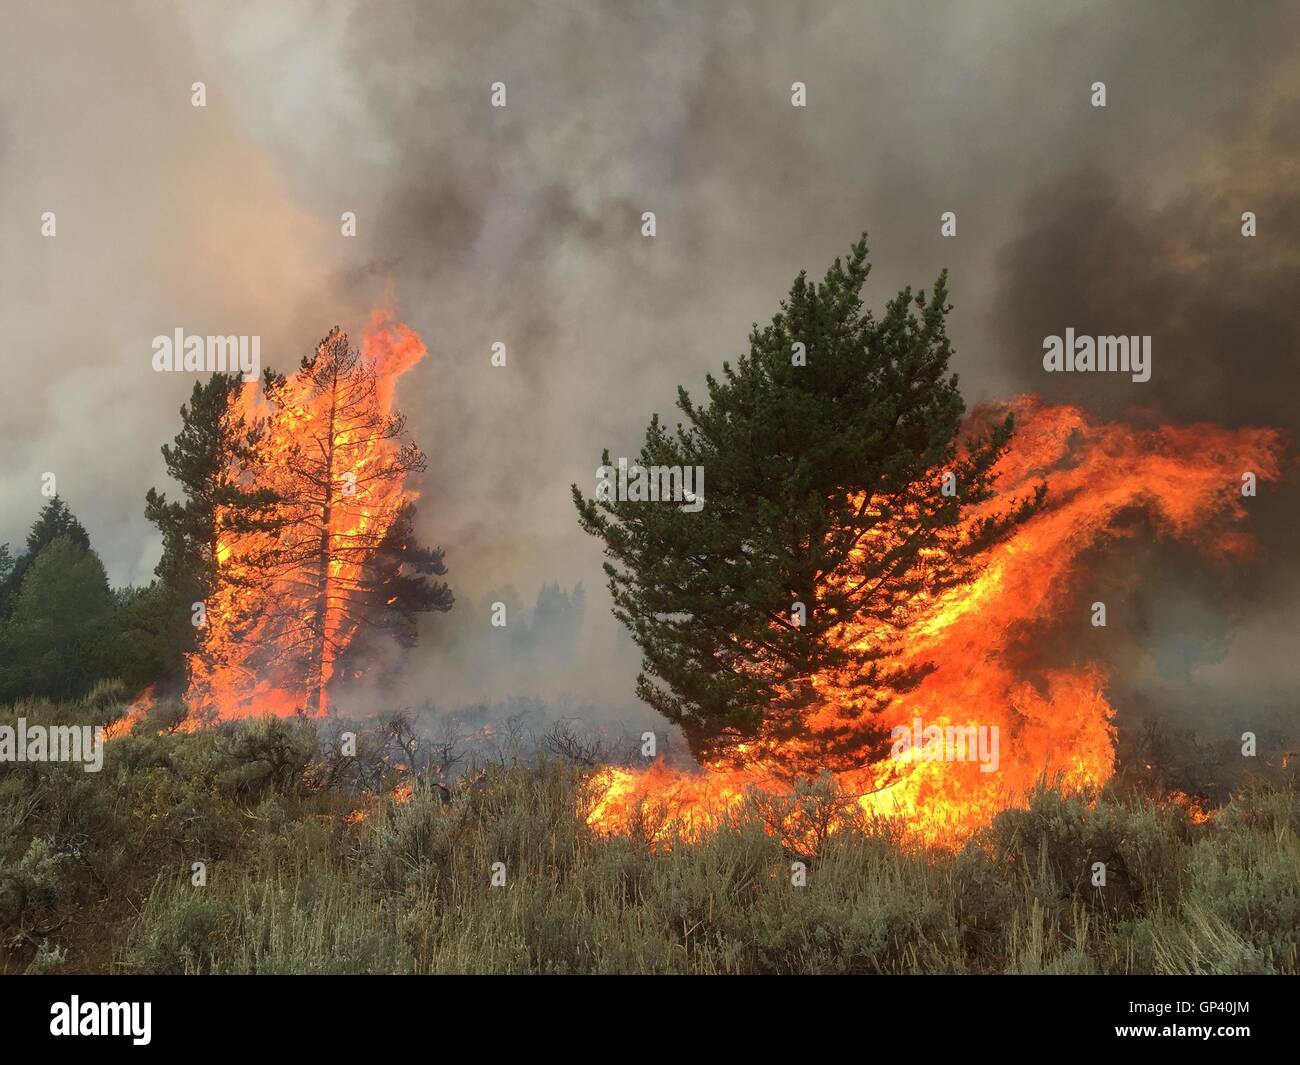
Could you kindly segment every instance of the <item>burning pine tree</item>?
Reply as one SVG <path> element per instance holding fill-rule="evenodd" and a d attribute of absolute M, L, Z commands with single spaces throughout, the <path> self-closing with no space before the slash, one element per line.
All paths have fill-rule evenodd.
<path fill-rule="evenodd" d="M 653 419 L 638 461 L 643 465 L 705 464 L 709 486 L 698 514 L 661 503 L 585 499 L 574 487 L 582 527 L 604 539 L 615 611 L 644 651 L 639 694 L 682 728 L 706 771 L 686 772 L 659 762 L 644 771 L 609 766 L 597 775 L 588 821 L 601 831 L 651 830 L 657 840 L 707 832 L 754 788 L 789 793 L 793 778 L 829 770 L 848 810 L 903 818 L 910 832 L 933 843 L 957 843 L 1046 778 L 1070 790 L 1104 785 L 1116 768 L 1108 669 L 1088 617 L 1097 554 L 1125 540 L 1189 542 L 1213 559 L 1230 560 L 1251 549 L 1237 525 L 1248 515 L 1242 471 L 1267 481 L 1280 477 L 1284 440 L 1275 429 L 1101 423 L 1077 407 L 1047 405 L 1031 396 L 964 415 L 948 365 L 943 282 L 929 299 L 901 292 L 878 322 L 858 312 L 865 265 L 860 244 L 846 266 L 834 265 L 822 286 L 809 286 L 801 275 L 771 327 L 753 334 L 750 355 L 709 383 L 710 405 L 699 408 L 679 393 L 689 425 L 670 435 Z M 966 740 L 957 758 L 931 743 L 932 734 Z M 975 756 L 971 736 L 995 743 L 989 759 Z M 791 603 L 806 604 L 808 625 L 792 625 Z M 806 366 L 791 357 L 804 344 Z"/>
<path fill-rule="evenodd" d="M 404 326 L 377 318 L 359 351 L 337 327 L 321 341 L 291 378 L 267 371 L 260 392 L 254 384 L 226 390 L 227 404 L 212 403 L 218 428 L 204 438 L 224 443 L 224 461 L 209 464 L 211 480 L 224 485 L 205 512 L 211 525 L 186 533 L 191 541 L 202 535 L 211 537 L 209 593 L 203 601 L 195 650 L 189 657 L 190 705 L 214 707 L 223 717 L 263 711 L 324 713 L 342 656 L 359 635 L 390 634 L 406 645 L 413 643 L 418 613 L 451 608 L 452 596 L 446 585 L 429 580 L 446 572 L 441 549 L 422 548 L 414 538 L 414 492 L 406 482 L 427 465 L 421 450 L 406 438 L 404 417 L 391 411 L 396 379 L 426 354 L 419 337 Z M 348 673 L 356 675 L 364 668 L 354 655 Z"/>
<path fill-rule="evenodd" d="M 973 578 L 975 557 L 1029 516 L 1041 500 L 1041 488 L 968 522 L 966 515 L 993 496 L 991 469 L 1006 449 L 1013 425 L 1009 416 L 979 438 L 958 439 L 965 408 L 949 363 L 946 278 L 941 275 L 931 294 L 901 291 L 878 320 L 864 308 L 860 292 L 870 270 L 864 236 L 844 262 L 837 259 L 820 285 L 800 274 L 770 326 L 751 335 L 749 354 L 707 381 L 709 403 L 699 407 L 680 389 L 678 403 L 689 424 L 672 434 L 653 418 L 637 463 L 643 467 L 703 466 L 710 485 L 702 511 L 616 499 L 587 499 L 574 487 L 581 526 L 604 541 L 615 611 L 644 652 L 638 695 L 682 728 L 696 756 L 709 763 L 750 764 L 779 749 L 772 768 L 786 775 L 860 768 L 879 759 L 888 745 L 876 715 L 898 695 L 914 688 L 930 669 L 926 662 L 903 662 L 896 653 L 899 639 L 923 602 Z M 868 621 L 877 627 L 873 641 L 848 639 Z M 826 688 L 834 681 L 835 713 L 826 713 Z"/>
<path fill-rule="evenodd" d="M 168 473 L 181 487 L 181 499 L 171 499 L 151 487 L 146 496 L 145 516 L 162 532 L 163 554 L 155 570 L 157 579 L 149 592 L 157 598 L 159 617 L 150 640 L 157 665 L 155 679 L 162 679 L 168 687 L 185 678 L 187 657 L 195 652 L 199 630 L 193 623 L 194 603 L 207 603 L 218 588 L 217 556 L 222 528 L 218 515 L 228 530 L 246 531 L 262 525 L 275 498 L 266 487 L 248 487 L 247 470 L 255 466 L 258 448 L 266 432 L 266 418 L 251 418 L 240 398 L 246 386 L 237 373 L 217 373 L 206 381 L 195 382 L 189 402 L 181 407 L 182 430 L 161 451 Z"/>

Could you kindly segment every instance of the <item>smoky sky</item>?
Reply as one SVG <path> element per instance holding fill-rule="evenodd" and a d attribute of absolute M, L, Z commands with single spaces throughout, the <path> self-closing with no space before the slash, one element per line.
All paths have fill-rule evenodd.
<path fill-rule="evenodd" d="M 420 533 L 445 549 L 458 607 L 430 624 L 410 684 L 468 700 L 532 688 L 629 701 L 636 658 L 608 615 L 599 545 L 577 529 L 567 485 L 592 485 L 601 450 L 632 455 L 652 411 L 672 417 L 677 384 L 698 393 L 705 375 L 744 351 L 751 323 L 767 321 L 801 268 L 817 276 L 865 230 L 875 266 L 864 297 L 876 308 L 905 284 L 924 288 L 949 269 L 956 370 L 970 403 L 1036 390 L 1116 417 L 1138 404 L 1170 419 L 1296 428 L 1300 30 L 1294 4 L 842 3 L 490 3 L 76 4 L 9 12 L 0 51 L 0 312 L 6 325 L 5 386 L 0 402 L 0 541 L 20 541 L 41 503 L 41 474 L 51 472 L 118 584 L 148 582 L 161 544 L 141 513 L 146 488 L 167 485 L 158 447 L 178 429 L 178 409 L 193 381 L 151 371 L 149 339 L 162 332 L 260 334 L 264 363 L 286 371 L 334 324 L 358 331 L 370 307 L 389 302 L 425 339 L 431 355 L 402 382 L 397 401 L 430 462 L 421 484 Z M 484 604 L 508 588 L 527 606 L 545 580 L 588 588 L 583 666 L 531 659 L 525 671 L 489 654 L 444 655 L 438 625 L 487 626 Z M 1297 648 L 1276 634 L 1294 599 L 1262 562 L 1237 576 L 1236 625 L 1255 642 L 1211 641 L 1222 684 L 1271 675 Z M 1042 338 L 1070 326 L 1082 333 L 1153 335 L 1152 382 L 1042 373 Z M 1261 552 L 1277 572 L 1295 573 L 1293 485 L 1260 499 Z M 1152 622 L 1154 676 L 1177 624 Z M 41 212 L 57 212 L 58 237 L 40 236 Z M 1259 236 L 1240 236 L 1244 210 L 1257 212 Z M 792 82 L 807 83 L 807 107 L 791 107 Z M 957 213 L 957 236 L 939 235 L 943 211 Z M 340 235 L 342 212 L 356 212 L 357 237 Z M 205 82 L 208 107 L 190 106 L 193 82 Z M 656 212 L 657 236 L 641 236 L 643 211 Z M 1107 107 L 1090 106 L 1095 81 L 1106 83 Z M 504 370 L 488 361 L 496 341 L 508 347 Z M 506 84 L 507 107 L 488 104 L 496 81 Z"/>

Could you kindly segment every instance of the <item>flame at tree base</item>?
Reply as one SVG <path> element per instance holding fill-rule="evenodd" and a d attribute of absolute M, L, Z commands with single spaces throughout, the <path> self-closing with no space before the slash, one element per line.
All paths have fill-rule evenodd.
<path fill-rule="evenodd" d="M 904 641 L 903 660 L 936 667 L 915 690 L 901 696 L 878 716 L 880 727 L 935 736 L 937 743 L 862 769 L 834 775 L 834 785 L 869 817 L 899 818 L 910 839 L 953 846 L 1022 799 L 1042 779 L 1070 792 L 1106 784 L 1115 770 L 1114 710 L 1107 698 L 1108 667 L 1080 652 L 1078 665 L 1036 667 L 1035 638 L 1054 626 L 1086 575 L 1086 553 L 1144 532 L 1191 543 L 1218 559 L 1242 555 L 1252 543 L 1236 526 L 1246 516 L 1242 474 L 1269 481 L 1279 475 L 1284 439 L 1275 429 L 1228 429 L 1210 425 L 1139 427 L 1093 421 L 1080 409 L 1023 397 L 1015 401 L 1016 435 L 997 468 L 1000 497 L 1024 496 L 1043 479 L 1049 484 L 1046 505 L 989 553 L 976 580 L 923 604 Z M 606 834 L 648 829 L 654 842 L 697 838 L 742 804 L 749 788 L 788 795 L 791 786 L 780 779 L 782 749 L 758 749 L 740 770 L 714 765 L 692 773 L 658 763 L 645 770 L 607 767 L 594 776 L 587 823 Z M 1079 616 L 1076 649 L 1086 649 L 1093 630 L 1086 608 Z M 833 684 L 813 678 L 830 716 L 838 711 Z M 955 735 L 971 740 L 954 746 L 943 741 Z M 871 640 L 872 633 L 850 633 L 850 640 Z M 982 729 L 986 748 L 976 745 Z"/>

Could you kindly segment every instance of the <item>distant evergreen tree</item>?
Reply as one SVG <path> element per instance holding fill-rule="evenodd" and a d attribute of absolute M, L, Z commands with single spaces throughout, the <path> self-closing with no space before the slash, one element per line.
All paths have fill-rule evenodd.
<path fill-rule="evenodd" d="M 543 585 L 539 591 L 529 627 L 533 651 L 551 658 L 567 658 L 572 654 L 585 609 L 585 591 L 579 582 L 570 594 L 556 582 Z"/>
<path fill-rule="evenodd" d="M 503 636 L 514 665 L 527 669 L 537 664 L 567 658 L 572 652 L 585 609 L 585 592 L 580 581 L 570 593 L 558 582 L 542 582 L 530 610 L 525 604 L 524 597 L 513 584 L 489 591 L 480 604 L 477 613 L 490 616 L 495 602 L 503 603 L 507 609 L 508 625 L 502 636 L 486 635 L 492 646 L 499 646 Z M 485 635 L 479 629 L 474 636 L 480 639 Z"/>
<path fill-rule="evenodd" d="M 972 557 L 1027 516 L 1037 499 L 1022 500 L 999 517 L 971 525 L 965 518 L 968 508 L 991 497 L 991 467 L 1005 449 L 1012 429 L 1010 418 L 983 439 L 957 446 L 965 406 L 949 371 L 946 274 L 940 276 L 931 294 L 903 289 L 878 319 L 863 309 L 861 290 L 869 271 L 865 235 L 843 263 L 837 258 L 820 285 L 800 274 L 768 327 L 752 329 L 749 353 L 707 380 L 708 403 L 700 407 L 679 387 L 678 404 L 687 421 L 672 433 L 652 417 L 638 461 L 641 466 L 704 466 L 704 507 L 696 513 L 670 503 L 586 497 L 576 485 L 572 489 L 581 527 L 604 542 L 614 611 L 644 652 L 638 695 L 681 727 L 696 754 L 704 758 L 730 758 L 747 742 L 800 737 L 809 764 L 788 766 L 790 772 L 853 768 L 878 759 L 888 747 L 874 716 L 898 694 L 919 684 L 926 669 L 902 669 L 890 659 L 895 647 L 886 638 L 868 644 L 844 639 L 846 625 L 901 631 L 914 596 L 936 593 L 971 576 Z M 854 693 L 826 721 L 809 678 L 831 676 Z M 940 470 L 955 474 L 955 495 L 941 494 Z M 804 625 L 796 623 L 795 603 L 807 611 Z"/>
<path fill-rule="evenodd" d="M 74 699 L 84 694 L 104 674 L 105 641 L 110 631 L 114 605 L 105 570 L 97 554 L 79 537 L 61 534 L 43 545 L 30 565 L 14 604 L 13 614 L 0 631 L 0 702 L 24 696 L 44 696 L 53 699 Z"/>
<path fill-rule="evenodd" d="M 88 533 L 59 496 L 55 495 L 41 510 L 28 535 L 26 545 L 28 555 L 34 559 L 44 547 L 60 536 L 65 536 L 82 549 L 87 550 L 91 548 Z"/>
<path fill-rule="evenodd" d="M 41 509 L 30 530 L 26 540 L 26 552 L 15 559 L 10 559 L 7 567 L 0 563 L 0 619 L 10 616 L 19 591 L 28 569 L 42 549 L 58 537 L 65 536 L 82 549 L 90 549 L 89 534 L 57 494 Z M 8 544 L 4 548 L 5 558 L 9 557 Z"/>
<path fill-rule="evenodd" d="M 8 617 L 11 612 L 11 603 L 14 593 L 13 576 L 15 561 L 11 553 L 9 543 L 0 545 L 0 621 Z"/>

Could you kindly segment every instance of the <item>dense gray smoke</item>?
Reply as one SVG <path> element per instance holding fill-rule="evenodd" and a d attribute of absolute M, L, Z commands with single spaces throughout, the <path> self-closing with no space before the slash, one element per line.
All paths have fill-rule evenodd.
<path fill-rule="evenodd" d="M 875 264 L 866 299 L 878 307 L 903 284 L 926 287 L 949 267 L 957 371 L 971 403 L 1033 390 L 1117 417 L 1136 404 L 1171 419 L 1300 428 L 1295 390 L 1299 313 L 1300 20 L 1294 4 L 1008 2 L 961 5 L 718 3 L 410 4 L 80 4 L 75 21 L 32 7 L 10 12 L 1 44 L 0 309 L 7 327 L 6 387 L 0 401 L 0 541 L 21 542 L 50 471 L 117 582 L 148 582 L 161 545 L 141 513 L 145 489 L 166 484 L 158 447 L 176 432 L 190 377 L 151 371 L 149 339 L 173 331 L 261 335 L 263 363 L 287 372 L 335 322 L 358 333 L 372 307 L 389 302 L 426 340 L 431 355 L 402 382 L 397 403 L 430 460 L 418 513 L 422 538 L 445 548 L 458 606 L 430 622 L 384 701 L 459 703 L 523 694 L 629 708 L 637 654 L 609 615 L 599 545 L 578 531 L 567 485 L 593 485 L 601 448 L 632 455 L 653 410 L 672 418 L 676 385 L 699 392 L 705 374 L 745 349 L 750 323 L 767 321 L 800 268 L 818 276 L 866 228 Z M 1255 562 L 1210 580 L 1190 554 L 1171 556 L 1149 571 L 1135 602 L 1124 684 L 1159 700 L 1275 700 L 1297 655 L 1295 485 L 1267 486 L 1254 508 L 1262 547 Z M 1043 337 L 1064 331 L 1153 336 L 1153 379 L 1042 372 Z M 491 603 L 506 602 L 514 632 L 490 627 Z M 57 213 L 57 237 L 40 236 L 43 211 Z M 1258 237 L 1241 236 L 1242 212 L 1257 214 Z M 807 107 L 791 107 L 793 82 L 807 83 Z M 944 211 L 956 212 L 957 236 L 940 236 Z M 640 235 L 644 211 L 656 213 L 657 236 Z M 192 83 L 204 82 L 208 106 L 192 107 Z M 492 83 L 505 84 L 506 107 L 490 106 Z M 357 236 L 341 235 L 342 213 L 355 212 Z M 1093 83 L 1106 83 L 1106 107 L 1092 107 Z M 506 367 L 490 364 L 493 343 L 506 344 Z"/>

